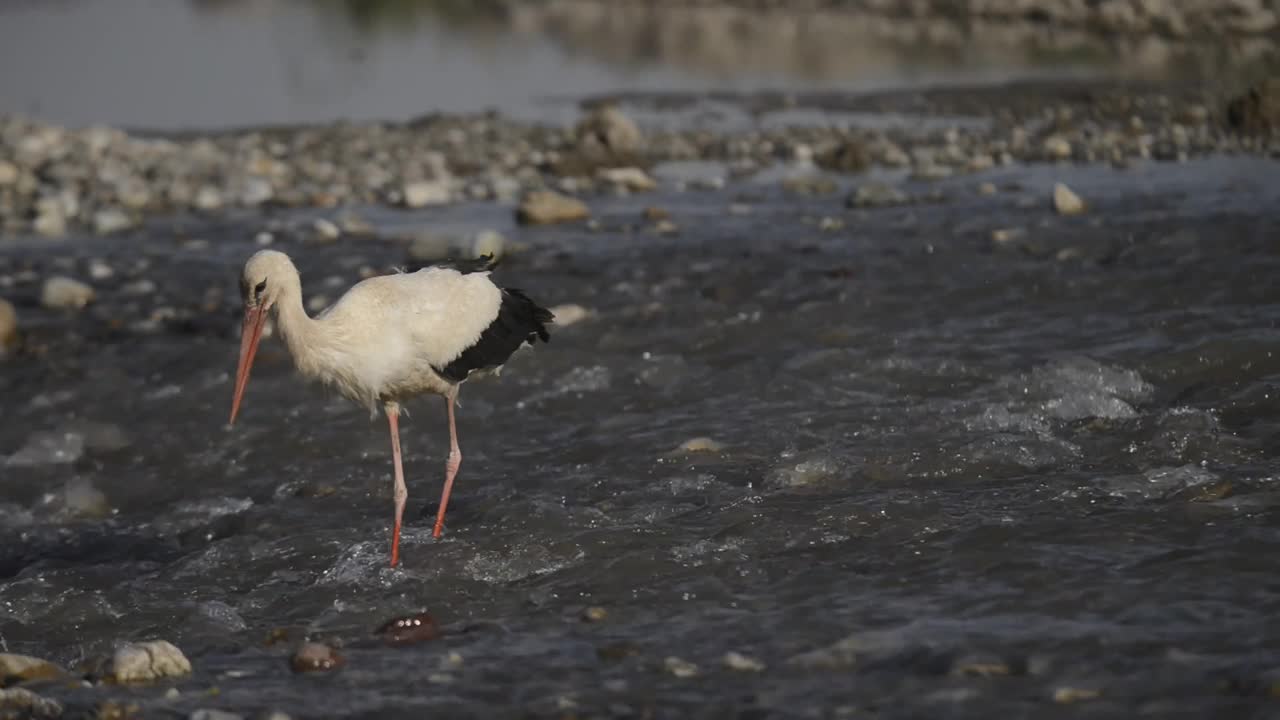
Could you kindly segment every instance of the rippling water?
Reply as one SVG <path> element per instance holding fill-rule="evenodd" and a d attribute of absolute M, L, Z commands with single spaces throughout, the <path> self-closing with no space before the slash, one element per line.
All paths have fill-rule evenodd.
<path fill-rule="evenodd" d="M 98 283 L 102 301 L 75 318 L 19 307 L 46 355 L 4 365 L 0 518 L 0 633 L 9 649 L 70 663 L 125 639 L 164 636 L 191 656 L 197 672 L 166 699 L 163 686 L 128 694 L 152 711 L 283 709 L 297 716 L 415 717 L 425 709 L 455 717 L 550 715 L 674 717 L 1019 716 L 1048 711 L 1073 690 L 1100 692 L 1072 709 L 1093 716 L 1203 717 L 1266 708 L 1267 673 L 1280 665 L 1274 554 L 1280 547 L 1280 338 L 1275 164 L 1223 158 L 1178 166 L 1060 171 L 1091 203 L 1083 217 L 1052 215 L 1045 171 L 995 173 L 999 194 L 979 195 L 971 178 L 941 182 L 941 197 L 909 208 L 845 211 L 841 195 L 790 198 L 769 185 L 608 199 L 595 206 L 602 228 L 517 229 L 493 206 L 458 207 L 417 216 L 369 210 L 374 224 L 425 222 L 452 231 L 495 226 L 523 245 L 496 274 L 548 304 L 580 303 L 592 314 L 511 363 L 501 378 L 465 387 L 458 415 L 464 459 L 443 539 L 429 537 L 448 439 L 441 400 L 421 399 L 402 423 L 410 499 L 402 568 L 387 569 L 392 476 L 385 423 L 299 382 L 279 341 L 264 343 L 237 427 L 225 428 L 236 348 L 235 270 L 252 249 L 253 224 L 158 226 L 144 239 L 6 246 L 0 268 L 33 294 L 35 275 L 105 256 L 118 273 Z M 402 245 L 357 239 L 323 246 L 285 240 L 277 244 L 298 258 L 307 294 L 340 292 L 362 268 L 404 264 Z M 449 629 L 444 640 L 394 650 L 369 642 L 374 628 L 393 615 L 427 608 Z M 347 667 L 328 676 L 292 676 L 286 657 L 304 634 L 346 644 Z M 158 305 L 192 310 L 207 300 L 221 305 L 156 333 L 134 325 Z M 659 236 L 640 220 L 646 204 L 668 209 L 679 232 Z M 120 690 L 55 688 L 49 694 L 86 705 Z M 725 668 L 729 650 L 765 663 L 763 673 Z M 992 243 L 992 229 L 1025 227 L 1018 242 Z M 724 445 L 719 451 L 677 451 L 698 436 Z M 135 274 L 158 284 L 153 295 L 128 295 Z M 603 622 L 581 622 L 585 606 L 606 608 Z M 698 665 L 693 677 L 681 676 L 670 656 Z M 267 634 L 281 627 L 292 640 L 267 647 Z"/>

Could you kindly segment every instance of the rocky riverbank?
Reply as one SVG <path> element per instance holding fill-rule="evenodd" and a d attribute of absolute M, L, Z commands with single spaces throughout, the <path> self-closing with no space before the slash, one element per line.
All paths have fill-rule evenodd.
<path fill-rule="evenodd" d="M 474 200 L 512 202 L 547 189 L 584 197 L 596 192 L 641 192 L 656 186 L 648 171 L 659 162 L 698 160 L 722 162 L 732 177 L 747 177 L 780 163 L 808 165 L 825 172 L 858 173 L 877 167 L 908 169 L 915 178 L 937 178 L 1015 163 L 1102 162 L 1122 165 L 1142 158 L 1173 162 L 1212 153 L 1280 153 L 1280 84 L 1266 81 L 1238 98 L 1219 98 L 1209 91 L 1161 91 L 1067 83 L 837 96 L 798 97 L 773 94 L 714 99 L 734 106 L 753 119 L 767 119 L 771 113 L 809 112 L 816 119 L 806 123 L 753 123 L 717 133 L 694 127 L 641 127 L 620 108 L 664 108 L 701 103 L 707 98 L 644 97 L 592 104 L 575 127 L 532 126 L 493 115 L 424 117 L 403 123 L 346 124 L 234 131 L 208 135 L 163 135 L 100 127 L 71 129 L 16 116 L 0 120 L 0 225 L 5 235 L 111 234 L 129 230 L 151 216 L 169 213 L 211 214 L 234 208 L 312 207 L 333 208 L 373 204 L 410 209 Z M 584 214 L 556 208 L 551 215 L 574 220 Z M 538 213 L 523 212 L 522 221 L 539 222 Z"/>

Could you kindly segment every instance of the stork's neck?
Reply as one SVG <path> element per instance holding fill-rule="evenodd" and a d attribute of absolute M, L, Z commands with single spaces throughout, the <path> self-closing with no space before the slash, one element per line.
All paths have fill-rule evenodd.
<path fill-rule="evenodd" d="M 295 275 L 284 287 L 277 298 L 275 305 L 277 329 L 285 342 L 297 367 L 306 375 L 315 375 L 320 370 L 321 359 L 324 355 L 321 349 L 325 339 L 323 330 L 317 321 L 307 315 L 303 305 L 300 281 Z"/>

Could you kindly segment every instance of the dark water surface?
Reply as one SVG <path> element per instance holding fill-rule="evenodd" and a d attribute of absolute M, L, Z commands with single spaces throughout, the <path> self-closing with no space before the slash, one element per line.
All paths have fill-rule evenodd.
<path fill-rule="evenodd" d="M 1001 193 L 984 197 L 969 177 L 913 189 L 945 196 L 910 208 L 846 211 L 840 195 L 795 199 L 768 185 L 603 200 L 593 207 L 603 228 L 515 229 L 506 210 L 483 204 L 410 214 L 369 210 L 375 226 L 430 224 L 443 232 L 495 227 L 523 245 L 496 274 L 547 304 L 580 303 L 593 313 L 512 362 L 501 378 L 465 387 L 458 415 L 464 459 L 444 538 L 429 537 L 448 442 L 442 401 L 421 399 L 402 423 L 410 499 L 402 568 L 387 568 L 392 471 L 385 423 L 301 383 L 277 340 L 264 343 L 237 427 L 226 428 L 238 330 L 235 285 L 258 222 L 158 224 L 138 237 L 4 245 L 0 264 L 42 358 L 12 359 L 0 375 L 3 494 L 0 498 L 0 633 L 9 649 L 70 663 L 126 639 L 166 637 L 192 657 L 194 677 L 141 690 L 49 688 L 75 708 L 113 696 L 140 701 L 150 718 L 214 707 L 247 714 L 275 708 L 299 717 L 503 717 L 519 715 L 601 717 L 1025 717 L 1068 713 L 1093 717 L 1242 717 L 1276 708 L 1266 695 L 1280 665 L 1280 585 L 1273 570 L 1280 545 L 1280 310 L 1277 167 L 1266 161 L 1221 158 L 1180 165 L 1062 170 L 1053 175 L 1087 191 L 1088 214 L 1061 218 L 1048 208 L 1048 171 L 993 172 Z M 326 245 L 278 241 L 299 262 L 307 295 L 340 293 L 366 265 L 380 270 L 405 263 L 403 245 L 357 238 Z M 100 301 L 76 317 L 34 308 L 35 278 L 61 270 L 86 277 L 89 257 L 104 258 L 117 274 L 96 282 Z M 384 619 L 427 608 L 450 630 L 444 640 L 393 650 L 369 641 Z M 305 635 L 345 644 L 348 667 L 327 676 L 293 676 L 287 655 Z M 639 221 L 646 204 L 668 209 L 679 232 L 658 236 Z M 728 650 L 765 662 L 763 673 L 726 669 Z M 699 435 L 724 444 L 721 452 L 672 452 Z M 1074 706 L 1054 704 L 1064 688 L 1101 693 Z M 1024 227 L 1022 240 L 993 245 L 992 229 Z M 175 307 L 179 319 L 138 326 L 158 306 Z M 693 678 L 668 672 L 669 656 L 698 665 Z M 585 606 L 606 608 L 603 622 L 581 622 Z M 142 277 L 158 286 L 149 294 L 129 285 Z M 264 645 L 277 627 L 291 640 Z"/>

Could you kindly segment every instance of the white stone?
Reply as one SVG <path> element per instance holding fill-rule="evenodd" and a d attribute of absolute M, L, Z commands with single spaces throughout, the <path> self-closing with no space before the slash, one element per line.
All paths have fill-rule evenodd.
<path fill-rule="evenodd" d="M 41 293 L 41 302 L 44 307 L 53 309 L 76 308 L 82 308 L 94 300 L 95 293 L 92 287 L 80 281 L 61 276 L 54 276 L 45 280 Z"/>
<path fill-rule="evenodd" d="M 112 673 L 117 681 L 123 683 L 148 681 L 163 677 L 176 677 L 191 674 L 192 667 L 189 661 L 178 648 L 166 641 L 157 640 L 121 646 L 114 652 L 111 665 Z"/>
<path fill-rule="evenodd" d="M 1084 212 L 1085 208 L 1085 203 L 1080 197 L 1063 183 L 1056 183 L 1053 190 L 1053 200 L 1054 206 L 1058 213 L 1064 215 L 1072 215 Z"/>
<path fill-rule="evenodd" d="M 92 222 L 95 233 L 99 235 L 107 235 L 132 227 L 132 220 L 121 210 L 114 208 L 107 208 L 94 213 Z"/>
<path fill-rule="evenodd" d="M 420 208 L 432 205 L 438 205 L 448 203 L 451 198 L 450 188 L 448 182 L 443 180 L 425 180 L 406 184 L 402 189 L 403 204 L 410 208 Z"/>

